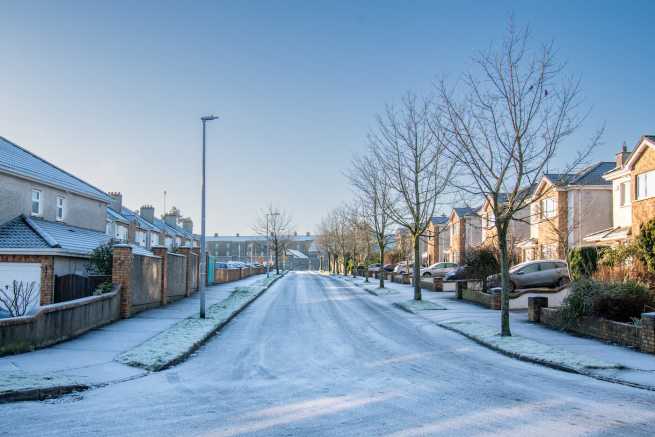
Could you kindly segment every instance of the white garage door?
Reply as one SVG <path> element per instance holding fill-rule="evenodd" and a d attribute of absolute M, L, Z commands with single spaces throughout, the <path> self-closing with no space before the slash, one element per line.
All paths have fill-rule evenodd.
<path fill-rule="evenodd" d="M 14 281 L 22 282 L 24 287 L 34 287 L 30 298 L 28 314 L 33 312 L 38 308 L 40 300 L 40 289 L 41 265 L 37 263 L 0 263 L 0 288 L 6 295 L 13 295 Z M 2 313 L 3 308 L 0 308 L 0 317 L 8 315 Z"/>

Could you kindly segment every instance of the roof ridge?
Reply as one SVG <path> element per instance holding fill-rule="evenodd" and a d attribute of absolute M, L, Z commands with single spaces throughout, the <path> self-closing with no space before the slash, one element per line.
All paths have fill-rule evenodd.
<path fill-rule="evenodd" d="M 23 215 L 24 220 L 39 236 L 45 240 L 47 244 L 54 248 L 61 247 L 57 240 L 52 237 L 48 232 L 43 229 L 30 217 Z"/>
<path fill-rule="evenodd" d="M 110 197 L 107 193 L 95 186 L 87 182 L 67 171 L 52 163 L 30 151 L 25 148 L 2 136 L 0 136 L 0 140 L 1 139 L 17 148 L 48 165 L 53 167 L 58 170 L 73 178 L 82 183 L 92 188 L 102 194 L 106 196 L 109 201 Z"/>

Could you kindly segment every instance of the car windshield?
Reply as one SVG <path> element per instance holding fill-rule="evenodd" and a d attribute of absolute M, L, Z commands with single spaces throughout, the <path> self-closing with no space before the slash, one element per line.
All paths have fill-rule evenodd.
<path fill-rule="evenodd" d="M 518 271 L 524 267 L 529 265 L 533 262 L 525 262 L 516 265 L 510 268 L 509 271 L 510 273 L 514 273 Z"/>

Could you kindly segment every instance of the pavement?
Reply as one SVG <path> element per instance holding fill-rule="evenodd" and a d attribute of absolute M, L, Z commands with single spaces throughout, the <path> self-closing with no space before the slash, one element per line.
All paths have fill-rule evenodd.
<path fill-rule="evenodd" d="M 143 370 L 116 362 L 115 357 L 137 346 L 180 321 L 198 313 L 200 296 L 196 293 L 191 296 L 165 306 L 144 311 L 128 319 L 124 319 L 86 333 L 74 339 L 59 343 L 50 347 L 20 354 L 0 357 L 0 394 L 5 390 L 19 391 L 21 387 L 10 383 L 19 379 L 27 389 L 31 386 L 44 388 L 67 385 L 57 381 L 75 381 L 67 384 L 72 387 L 82 384 L 88 386 L 97 386 L 123 381 L 142 376 L 148 373 Z M 207 307 L 219 302 L 229 296 L 235 287 L 251 285 L 266 275 L 257 275 L 238 281 L 206 287 Z"/>
<path fill-rule="evenodd" d="M 616 363 L 624 367 L 619 369 L 599 369 L 589 372 L 590 376 L 649 389 L 655 391 L 655 355 L 643 353 L 623 346 L 610 344 L 595 339 L 578 336 L 565 332 L 552 329 L 528 320 L 527 310 L 512 310 L 510 314 L 511 334 L 533 340 L 539 343 L 565 350 L 580 356 L 593 358 L 603 362 Z M 500 311 L 488 309 L 474 303 L 457 299 L 454 292 L 432 292 L 424 289 L 422 295 L 424 300 L 429 301 L 446 308 L 446 311 L 419 311 L 421 316 L 436 323 L 445 324 L 452 322 L 476 322 L 500 329 Z M 391 303 L 403 303 L 413 298 L 413 286 L 385 281 L 385 288 L 398 292 L 395 294 L 382 294 L 379 298 Z M 339 277 L 360 286 L 377 287 L 378 280 L 370 278 L 368 284 L 364 284 L 364 278 Z"/>
<path fill-rule="evenodd" d="M 635 435 L 652 436 L 655 419 L 655 392 L 619 385 L 508 358 L 441 327 L 418 315 L 401 310 L 385 300 L 339 279 L 308 273 L 291 273 L 277 282 L 199 349 L 196 354 L 177 366 L 140 378 L 50 400 L 0 404 L 0 434 L 52 436 L 62 435 L 155 436 L 161 435 L 262 436 L 320 436 L 527 435 Z M 459 311 L 454 308 L 435 312 Z"/>

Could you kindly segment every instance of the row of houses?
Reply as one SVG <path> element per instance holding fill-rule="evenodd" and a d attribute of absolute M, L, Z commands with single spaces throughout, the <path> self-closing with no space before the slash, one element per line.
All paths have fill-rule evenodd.
<path fill-rule="evenodd" d="M 180 247 L 199 247 L 199 237 L 193 233 L 193 222 L 188 218 L 183 218 L 175 207 L 161 218 L 156 218 L 154 208 L 148 204 L 136 211 L 123 206 L 121 193 L 107 193 L 10 141 L 0 136 L 0 287 L 11 287 L 13 281 L 19 279 L 38 284 L 40 305 L 55 303 L 58 278 L 68 275 L 89 276 L 89 256 L 95 248 L 112 240 L 132 246 L 135 253 L 151 254 L 150 249 L 156 246 L 165 246 L 170 250 Z"/>
<path fill-rule="evenodd" d="M 641 224 L 655 217 L 655 136 L 643 136 L 630 153 L 624 144 L 614 160 L 597 162 L 576 173 L 546 173 L 536 185 L 524 188 L 532 201 L 511 224 L 509 231 L 509 244 L 516 262 L 540 259 L 564 258 L 570 248 L 584 246 L 607 246 L 626 243 L 638 233 Z M 421 251 L 423 258 L 422 263 L 427 265 L 443 261 L 463 264 L 467 251 L 481 247 L 497 247 L 497 242 L 491 200 L 485 199 L 480 206 L 474 207 L 465 206 L 453 208 L 449 215 L 433 217 L 426 233 Z"/>

